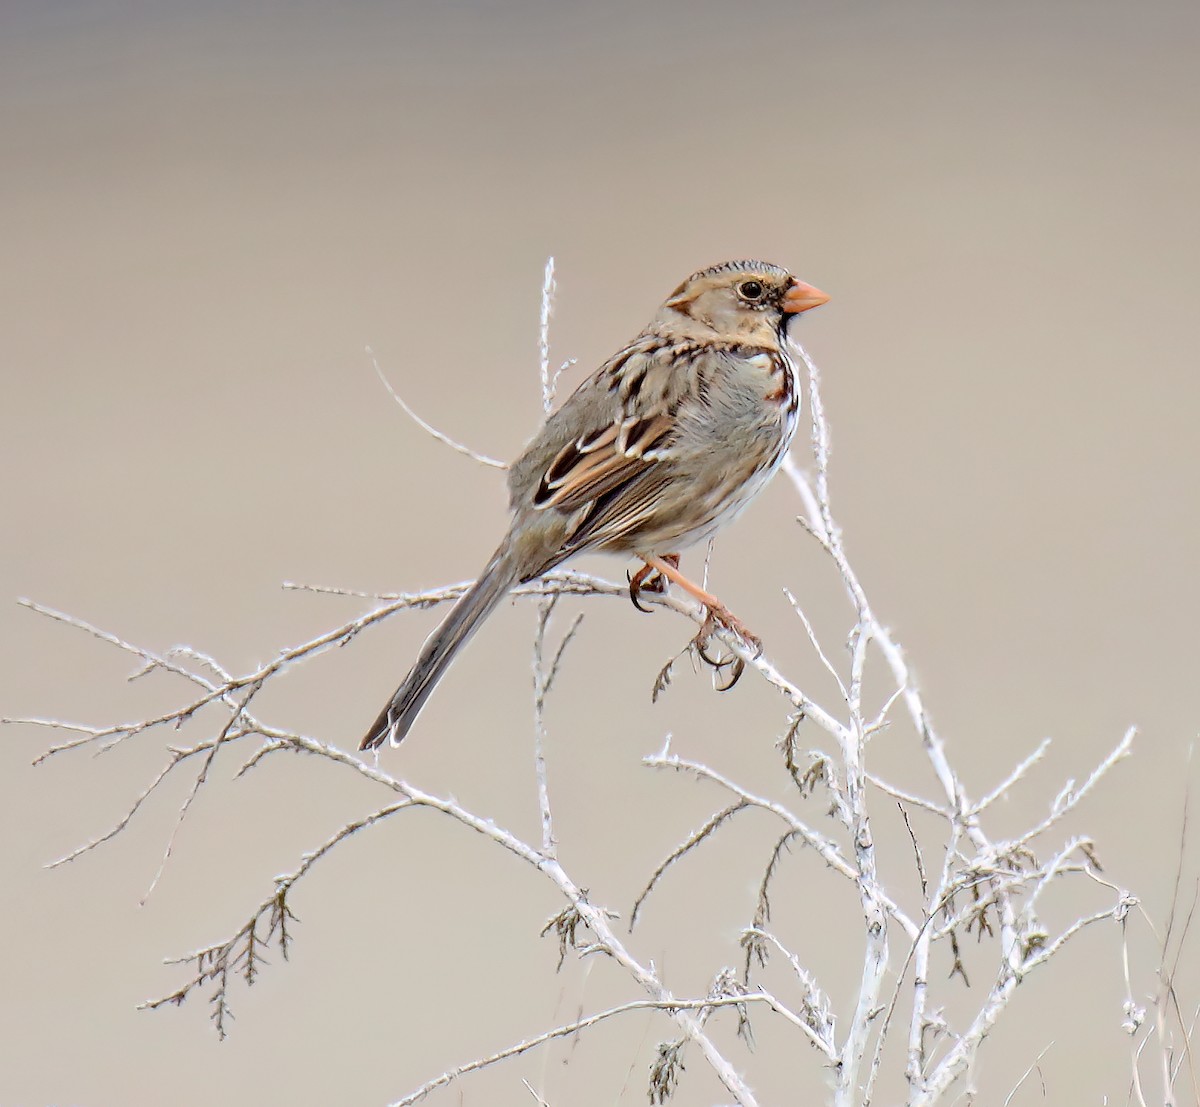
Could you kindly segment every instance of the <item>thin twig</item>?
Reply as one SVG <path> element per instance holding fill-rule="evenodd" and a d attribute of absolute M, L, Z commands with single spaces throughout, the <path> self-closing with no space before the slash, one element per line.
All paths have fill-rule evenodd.
<path fill-rule="evenodd" d="M 548 417 L 553 408 L 556 388 L 556 377 L 551 377 L 549 351 L 550 347 L 549 328 L 552 313 L 555 290 L 555 258 L 549 255 L 545 264 L 540 304 L 539 325 L 539 366 L 544 416 Z"/>
<path fill-rule="evenodd" d="M 722 825 L 740 811 L 750 806 L 746 800 L 739 800 L 716 813 L 675 847 L 656 868 L 635 901 L 631 911 L 629 929 L 633 930 L 638 920 L 642 906 L 661 878 L 670 867 L 711 835 Z"/>
<path fill-rule="evenodd" d="M 678 1012 L 739 1005 L 748 1002 L 761 1002 L 775 1010 L 786 1011 L 773 996 L 763 992 L 753 992 L 746 995 L 731 997 L 706 997 L 702 999 L 636 1000 L 617 1005 L 592 1015 L 560 1026 L 531 1038 L 525 1039 L 485 1057 L 478 1058 L 447 1071 L 425 1083 L 401 1099 L 393 1102 L 389 1107 L 410 1107 L 438 1088 L 449 1084 L 463 1076 L 519 1055 L 555 1039 L 571 1036 L 612 1017 L 632 1011 L 653 1010 L 671 1012 Z"/>
<path fill-rule="evenodd" d="M 143 907 L 154 891 L 171 857 L 178 834 L 194 801 L 207 780 L 209 770 L 221 745 L 229 738 L 232 729 L 262 685 L 260 680 L 247 690 L 228 721 L 218 734 L 192 786 L 179 811 L 154 877 L 138 903 Z"/>
<path fill-rule="evenodd" d="M 543 599 L 538 606 L 538 617 L 533 646 L 534 720 L 534 763 L 538 797 L 541 828 L 541 850 L 548 857 L 556 856 L 557 844 L 550 801 L 545 756 L 545 746 L 547 735 L 544 718 L 546 697 L 552 678 L 546 666 L 544 652 L 546 632 L 550 619 L 559 597 L 551 596 Z"/>
<path fill-rule="evenodd" d="M 393 387 L 382 370 L 372 348 L 368 345 L 365 350 L 378 377 L 390 396 L 419 427 L 437 440 L 457 452 L 483 465 L 503 470 L 508 468 L 508 464 L 476 451 L 463 444 L 436 428 L 421 417 L 414 410 Z"/>
<path fill-rule="evenodd" d="M 799 838 L 815 850 L 829 868 L 845 877 L 857 886 L 862 879 L 862 875 L 845 857 L 835 842 L 811 827 L 782 805 L 750 792 L 720 773 L 703 764 L 673 756 L 657 756 L 643 757 L 643 763 L 656 768 L 668 768 L 709 780 L 738 797 L 746 803 L 770 812 L 794 830 Z M 900 907 L 881 890 L 877 890 L 880 901 L 890 916 L 915 940 L 919 928 Z"/>
<path fill-rule="evenodd" d="M 1042 1059 L 1049 1051 L 1055 1042 L 1051 1041 L 1038 1055 L 1025 1071 L 1014 1086 L 1005 1099 L 1002 1107 L 1008 1107 L 1020 1087 L 1028 1077 L 1037 1067 Z M 1043 1099 L 1045 1089 L 1043 1084 Z"/>

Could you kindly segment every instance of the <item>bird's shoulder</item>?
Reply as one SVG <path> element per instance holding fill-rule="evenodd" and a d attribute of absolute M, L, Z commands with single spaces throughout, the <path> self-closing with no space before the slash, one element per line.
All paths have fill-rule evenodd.
<path fill-rule="evenodd" d="M 553 469 L 574 465 L 581 456 L 605 449 L 638 456 L 670 438 L 670 428 L 681 407 L 706 402 L 708 392 L 721 378 L 751 370 L 769 374 L 780 356 L 778 349 L 717 337 L 678 336 L 648 329 L 602 364 L 548 418 L 510 468 L 509 489 L 513 506 L 530 502 Z"/>

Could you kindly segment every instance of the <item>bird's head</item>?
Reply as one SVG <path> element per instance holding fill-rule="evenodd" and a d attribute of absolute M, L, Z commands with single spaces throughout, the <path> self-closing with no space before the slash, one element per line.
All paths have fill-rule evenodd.
<path fill-rule="evenodd" d="M 826 294 L 794 277 L 782 267 L 761 261 L 748 260 L 728 262 L 697 272 L 681 283 L 664 304 L 652 327 L 678 336 L 706 340 L 716 338 L 768 347 L 786 338 L 788 325 L 797 314 L 825 303 L 829 298 Z"/>

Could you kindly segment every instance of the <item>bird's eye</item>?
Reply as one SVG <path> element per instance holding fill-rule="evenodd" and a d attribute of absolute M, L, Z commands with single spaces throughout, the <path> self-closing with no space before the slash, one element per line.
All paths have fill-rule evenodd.
<path fill-rule="evenodd" d="M 765 292 L 764 284 L 757 280 L 748 280 L 743 282 L 739 285 L 737 290 L 740 297 L 745 300 L 751 302 L 756 302 L 762 299 Z"/>

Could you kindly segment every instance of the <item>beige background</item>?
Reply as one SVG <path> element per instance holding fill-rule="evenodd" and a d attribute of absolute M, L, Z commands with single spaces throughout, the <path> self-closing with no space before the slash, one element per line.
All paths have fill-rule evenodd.
<path fill-rule="evenodd" d="M 106 722 L 173 706 L 179 692 L 165 679 L 125 686 L 126 659 L 11 602 L 28 595 L 159 650 L 184 641 L 241 668 L 356 614 L 359 601 L 280 592 L 282 579 L 381 589 L 424 587 L 472 575 L 504 525 L 502 480 L 433 443 L 394 409 L 362 350 L 372 344 L 396 386 L 428 418 L 486 452 L 510 458 L 536 425 L 536 309 L 544 257 L 555 254 L 561 278 L 553 357 L 579 357 L 571 382 L 641 327 L 658 300 L 692 269 L 733 256 L 767 256 L 833 294 L 799 331 L 823 369 L 835 441 L 833 491 L 850 552 L 874 602 L 909 650 L 955 762 L 978 795 L 1047 734 L 1053 753 L 998 817 L 997 834 L 1017 827 L 1137 723 L 1138 749 L 1072 827 L 1092 831 L 1109 874 L 1165 917 L 1196 718 L 1198 301 L 1200 10 L 1193 4 L 497 4 L 48 4 L 7 0 L 0 14 L 2 197 L 0 712 Z M 454 1063 L 634 993 L 607 965 L 564 968 L 537 930 L 558 905 L 547 884 L 448 822 L 418 812 L 349 843 L 297 891 L 298 945 L 252 992 L 234 991 L 234 1037 L 218 1045 L 199 997 L 178 1010 L 137 1014 L 134 1004 L 177 985 L 159 960 L 232 932 L 278 871 L 383 797 L 331 767 L 284 758 L 233 784 L 226 758 L 196 805 L 157 893 L 139 908 L 188 783 L 175 779 L 118 840 L 64 870 L 40 866 L 111 824 L 158 769 L 173 735 L 151 733 L 98 760 L 81 753 L 30 769 L 48 735 L 15 726 L 2 733 L 0 781 L 0 1104 L 383 1103 Z M 754 679 L 726 698 L 683 672 L 662 704 L 646 702 L 654 671 L 690 632 L 676 617 L 593 603 L 551 712 L 550 760 L 565 862 L 596 898 L 624 912 L 659 857 L 722 800 L 712 791 L 640 767 L 663 738 L 783 794 L 775 751 L 783 706 Z M 490 622 L 387 767 L 525 833 L 535 833 L 527 679 L 531 608 L 517 605 Z M 1123 1103 L 1129 1075 L 1115 929 L 1095 929 L 1021 994 L 982 1058 L 979 1102 L 998 1105 L 1038 1054 L 1053 1043 L 1013 1103 Z M 798 506 L 781 482 L 719 543 L 713 581 L 793 674 L 826 699 L 830 689 L 779 593 L 793 587 L 835 650 L 849 614 L 837 583 L 792 521 Z M 750 817 L 672 875 L 635 938 L 680 993 L 699 991 L 735 951 L 775 827 Z M 431 612 L 403 615 L 281 681 L 262 698 L 264 716 L 351 748 L 436 620 Z M 666 1027 L 641 1014 L 457 1085 L 437 1102 L 528 1104 L 524 1077 L 553 1104 L 644 1103 L 644 1069 Z M 845 1003 L 856 938 L 852 897 L 800 851 L 786 862 L 778 924 Z M 816 1102 L 817 1060 L 760 1015 L 758 1053 L 730 1049 L 768 1102 Z M 878 745 L 879 766 L 926 785 L 910 734 L 898 730 Z M 913 896 L 912 858 L 889 804 L 879 805 L 894 880 Z M 721 1101 L 699 1057 L 692 1057 L 678 1103 Z M 1152 987 L 1152 952 L 1139 928 L 1138 992 Z M 1184 959 L 1184 1002 L 1200 1000 L 1194 953 Z"/>

